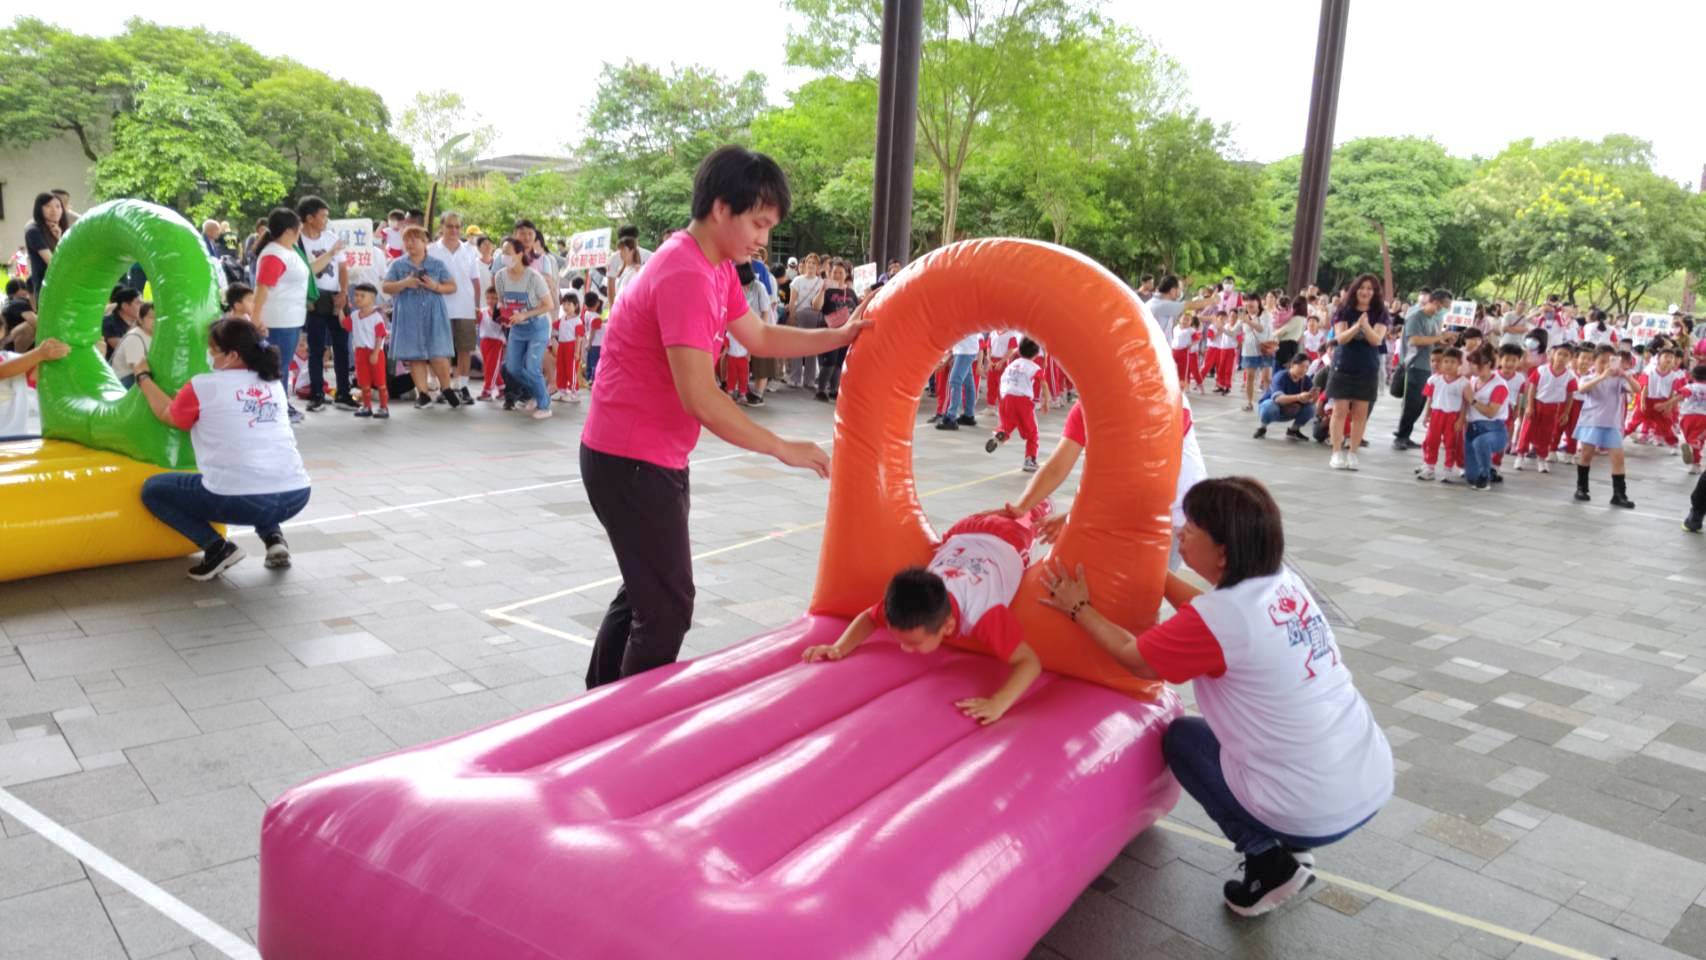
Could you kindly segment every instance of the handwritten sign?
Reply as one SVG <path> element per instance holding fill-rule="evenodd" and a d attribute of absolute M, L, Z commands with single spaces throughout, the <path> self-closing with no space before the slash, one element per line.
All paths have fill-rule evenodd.
<path fill-rule="evenodd" d="M 1445 326 L 1455 328 L 1466 328 L 1474 326 L 1477 303 L 1471 300 L 1453 300 L 1443 321 Z"/>
<path fill-rule="evenodd" d="M 853 270 L 852 279 L 855 292 L 862 298 L 870 287 L 875 283 L 877 275 L 877 264 L 873 262 L 856 266 Z"/>
<path fill-rule="evenodd" d="M 1632 313 L 1629 317 L 1627 332 L 1630 338 L 1638 343 L 1646 343 L 1657 335 L 1668 335 L 1673 327 L 1670 315 L 1653 313 Z"/>
<path fill-rule="evenodd" d="M 607 266 L 610 254 L 611 229 L 606 227 L 572 234 L 569 240 L 569 247 L 565 265 L 567 269 L 588 270 Z"/>
<path fill-rule="evenodd" d="M 371 219 L 353 218 L 329 220 L 328 227 L 344 244 L 343 254 L 347 271 L 353 276 L 357 270 L 370 271 L 382 271 L 385 264 L 383 252 L 377 247 Z"/>

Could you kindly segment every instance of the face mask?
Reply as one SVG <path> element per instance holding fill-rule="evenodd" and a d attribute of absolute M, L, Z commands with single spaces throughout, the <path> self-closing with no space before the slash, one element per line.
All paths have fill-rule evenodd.
<path fill-rule="evenodd" d="M 1529 351 L 1538 351 L 1540 346 L 1539 341 L 1533 338 L 1525 338 L 1524 343 L 1525 348 Z"/>
<path fill-rule="evenodd" d="M 206 357 L 209 368 L 213 370 L 217 370 L 216 359 L 215 355 L 211 351 L 207 351 Z"/>

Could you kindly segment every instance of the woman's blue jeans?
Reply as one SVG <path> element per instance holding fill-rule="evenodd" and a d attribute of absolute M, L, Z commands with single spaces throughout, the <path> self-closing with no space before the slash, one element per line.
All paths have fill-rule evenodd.
<path fill-rule="evenodd" d="M 1163 735 L 1162 750 L 1165 761 L 1185 791 L 1199 803 L 1241 854 L 1251 858 L 1282 844 L 1295 851 L 1311 850 L 1340 840 L 1373 818 L 1373 814 L 1344 831 L 1326 836 L 1302 837 L 1277 831 L 1263 824 L 1241 806 L 1228 787 L 1220 761 L 1220 743 L 1202 717 L 1181 717 L 1171 723 Z"/>
<path fill-rule="evenodd" d="M 253 527 L 262 538 L 279 533 L 281 524 L 299 513 L 310 500 L 310 488 L 274 493 L 228 496 L 211 493 L 205 489 L 201 473 L 172 473 L 156 474 L 144 481 L 141 493 L 142 503 L 154 516 L 203 550 L 218 545 L 222 538 L 211 524 L 221 523 Z"/>
<path fill-rule="evenodd" d="M 975 354 L 954 354 L 949 379 L 949 404 L 945 413 L 950 416 L 955 415 L 955 402 L 963 399 L 963 408 L 958 416 L 971 417 L 975 414 L 976 387 L 973 375 L 977 358 Z"/>
<path fill-rule="evenodd" d="M 1465 479 L 1472 484 L 1490 479 L 1493 455 L 1505 450 L 1508 445 L 1508 433 L 1504 420 L 1469 422 L 1466 427 L 1464 456 L 1465 466 Z"/>
<path fill-rule="evenodd" d="M 506 352 L 505 377 L 519 383 L 529 392 L 542 411 L 550 408 L 550 394 L 542 374 L 542 365 L 549 338 L 549 323 L 543 316 L 512 326 Z"/>
<path fill-rule="evenodd" d="M 277 347 L 280 353 L 280 368 L 286 379 L 287 406 L 294 407 L 295 394 L 290 390 L 293 385 L 288 382 L 288 372 L 302 333 L 302 327 L 292 328 L 273 328 L 269 330 L 266 339 L 270 344 Z"/>
<path fill-rule="evenodd" d="M 586 379 L 589 386 L 594 382 L 597 365 L 602 351 L 601 345 L 589 345 L 586 350 Z"/>

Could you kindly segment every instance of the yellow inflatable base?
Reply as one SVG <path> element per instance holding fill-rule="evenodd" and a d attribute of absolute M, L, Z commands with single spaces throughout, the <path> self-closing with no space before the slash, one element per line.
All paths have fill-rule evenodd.
<path fill-rule="evenodd" d="M 55 439 L 0 442 L 0 582 L 105 565 L 187 556 L 196 549 L 180 535 L 154 518 L 141 504 L 141 486 L 146 479 L 166 470 L 113 453 Z"/>

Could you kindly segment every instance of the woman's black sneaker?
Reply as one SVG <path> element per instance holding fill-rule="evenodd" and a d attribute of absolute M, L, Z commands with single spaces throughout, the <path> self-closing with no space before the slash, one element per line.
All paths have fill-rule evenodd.
<path fill-rule="evenodd" d="M 205 582 L 212 579 L 244 558 L 244 553 L 235 542 L 222 539 L 219 544 L 205 550 L 202 562 L 191 568 L 188 572 L 189 579 Z"/>
<path fill-rule="evenodd" d="M 507 411 L 514 411 L 516 404 L 514 397 L 505 397 L 502 404 L 502 410 Z"/>
<path fill-rule="evenodd" d="M 314 413 L 320 412 L 326 405 L 324 399 L 320 397 L 314 397 L 307 402 L 306 408 L 307 412 Z"/>
<path fill-rule="evenodd" d="M 764 405 L 765 401 L 763 397 L 759 393 L 749 391 L 746 396 L 747 405 L 755 406 Z"/>
<path fill-rule="evenodd" d="M 463 405 L 472 406 L 475 404 L 474 398 L 465 386 L 457 389 L 457 395 Z"/>
<path fill-rule="evenodd" d="M 1313 883 L 1315 876 L 1311 869 L 1301 864 L 1281 846 L 1247 859 L 1242 866 L 1244 875 L 1241 880 L 1227 881 L 1222 890 L 1228 909 L 1242 917 L 1256 917 L 1271 911 L 1297 895 Z"/>
<path fill-rule="evenodd" d="M 362 408 L 356 410 L 353 415 L 358 418 L 371 418 L 375 415 L 372 410 L 368 408 Z"/>
<path fill-rule="evenodd" d="M 419 393 L 416 398 L 415 405 L 416 409 L 424 409 L 433 405 L 433 399 L 424 393 Z"/>
<path fill-rule="evenodd" d="M 1706 523 L 1706 513 L 1691 510 L 1682 522 L 1682 528 L 1686 533 L 1701 534 Z"/>
<path fill-rule="evenodd" d="M 447 388 L 440 391 L 439 401 L 447 404 L 453 409 L 461 406 L 462 402 L 456 390 L 452 388 Z"/>
<path fill-rule="evenodd" d="M 820 402 L 829 402 L 829 397 L 827 393 L 823 391 L 817 391 L 815 395 L 815 399 Z"/>
<path fill-rule="evenodd" d="M 956 422 L 961 426 L 974 427 L 978 425 L 974 416 L 964 415 L 958 418 Z"/>
<path fill-rule="evenodd" d="M 264 566 L 268 569 L 285 569 L 291 567 L 291 559 L 287 543 L 281 532 L 262 538 L 266 548 Z"/>
<path fill-rule="evenodd" d="M 960 428 L 958 423 L 955 419 L 945 416 L 936 423 L 936 429 L 948 431 L 956 431 Z"/>

